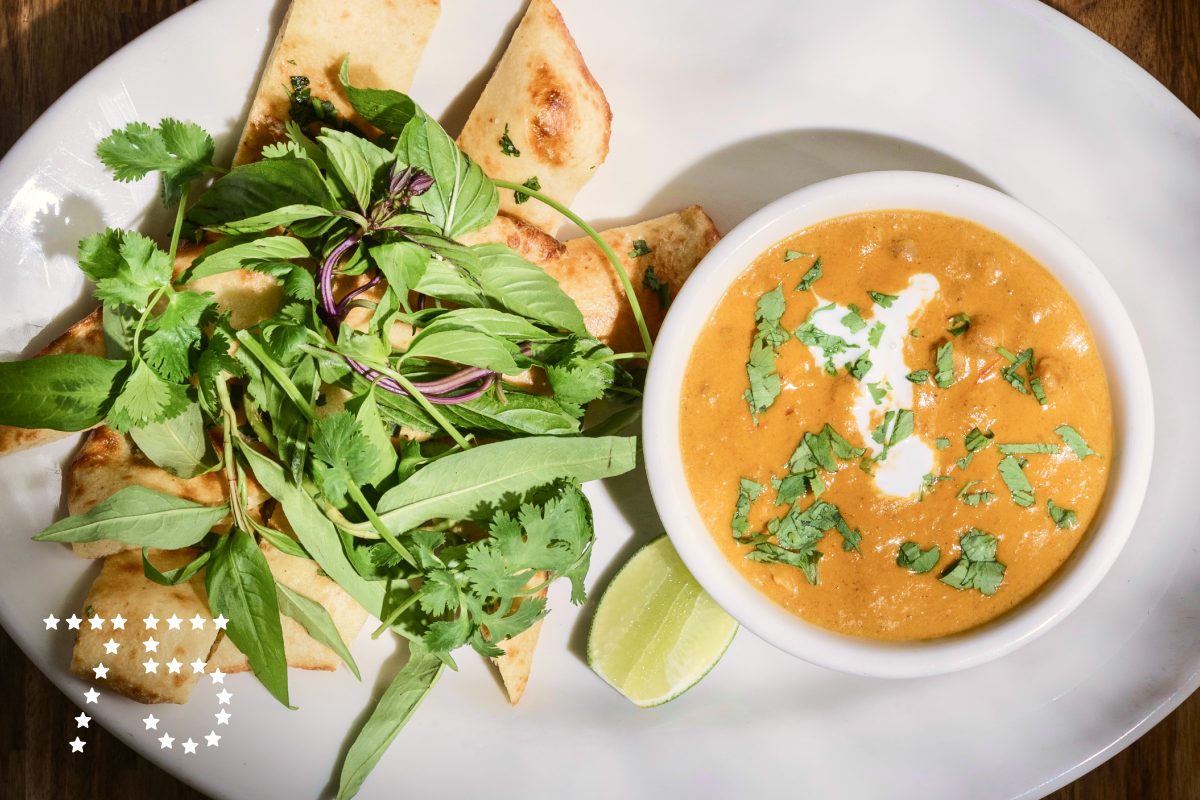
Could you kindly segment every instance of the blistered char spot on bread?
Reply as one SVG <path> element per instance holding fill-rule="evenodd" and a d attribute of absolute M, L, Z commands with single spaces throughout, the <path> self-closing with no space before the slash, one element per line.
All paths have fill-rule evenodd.
<path fill-rule="evenodd" d="M 571 106 L 568 96 L 561 90 L 551 70 L 544 65 L 540 65 L 534 71 L 529 90 L 534 113 L 530 120 L 530 139 L 547 163 L 563 164 L 570 152 Z M 566 135 L 560 140 L 562 133 Z"/>

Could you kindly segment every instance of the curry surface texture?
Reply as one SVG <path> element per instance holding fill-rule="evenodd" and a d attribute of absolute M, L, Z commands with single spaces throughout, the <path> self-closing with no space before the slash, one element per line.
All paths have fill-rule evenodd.
<path fill-rule="evenodd" d="M 728 289 L 693 347 L 682 388 L 680 432 L 685 470 L 692 496 L 709 531 L 727 558 L 753 586 L 803 619 L 841 633 L 886 640 L 918 640 L 946 636 L 981 624 L 1020 604 L 1055 574 L 1086 534 L 1101 506 L 1112 456 L 1113 441 L 1109 395 L 1104 371 L 1083 315 L 1065 290 L 1047 270 L 1007 239 L 970 221 L 927 212 L 888 211 L 837 218 L 801 231 L 762 254 Z M 821 499 L 835 504 L 851 528 L 862 530 L 861 553 L 844 551 L 836 530 L 820 541 L 819 583 L 810 586 L 800 568 L 745 559 L 752 547 L 735 542 L 731 526 L 741 477 L 766 486 L 750 509 L 750 531 L 763 531 L 768 520 L 786 513 L 769 481 L 787 476 L 787 464 L 805 432 L 819 433 L 827 422 L 855 446 L 867 445 L 850 412 L 861 388 L 836 357 L 838 376 L 830 376 L 793 334 L 776 352 L 783 391 L 755 424 L 743 395 L 748 385 L 746 364 L 755 330 L 755 306 L 761 296 L 782 284 L 786 303 L 782 326 L 791 334 L 821 302 L 858 305 L 869 324 L 878 308 L 866 292 L 897 295 L 921 272 L 936 277 L 940 290 L 909 318 L 903 350 L 907 370 L 935 369 L 936 348 L 953 341 L 955 382 L 943 390 L 931 380 L 913 387 L 914 434 L 934 451 L 934 476 L 949 476 L 928 491 L 903 497 L 889 495 L 854 461 L 839 461 L 837 474 L 821 474 L 829 488 Z M 992 597 L 973 589 L 958 590 L 938 581 L 960 557 L 959 537 L 974 526 L 998 539 L 997 559 L 1007 567 L 1002 584 Z M 998 471 L 998 443 L 1049 443 L 1061 445 L 1059 453 L 1024 455 L 1036 502 L 1031 507 L 1018 506 Z M 996 347 L 1016 353 L 1032 347 L 1048 403 L 1017 391 L 999 373 L 1008 364 Z M 909 541 L 941 549 L 934 569 L 919 575 L 897 565 L 898 546 Z M 808 292 L 794 290 L 814 259 L 784 260 L 787 250 L 822 256 L 823 275 Z M 1064 424 L 1072 426 L 1099 455 L 1081 459 L 1053 431 Z M 956 462 L 967 455 L 963 438 L 975 427 L 996 437 L 961 470 Z M 981 481 L 970 490 L 991 492 L 996 499 L 971 507 L 956 496 L 967 481 Z M 1046 510 L 1049 500 L 1077 514 L 1077 525 L 1059 529 Z M 951 316 L 968 313 L 971 328 L 957 338 L 948 333 Z M 871 426 L 879 424 L 883 414 L 872 411 Z M 935 449 L 938 438 L 949 439 L 949 447 Z"/>

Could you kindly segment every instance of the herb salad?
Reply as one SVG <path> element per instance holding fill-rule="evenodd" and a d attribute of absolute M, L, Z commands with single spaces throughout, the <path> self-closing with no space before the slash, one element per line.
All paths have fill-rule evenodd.
<path fill-rule="evenodd" d="M 636 465 L 637 440 L 616 435 L 636 418 L 641 372 L 628 366 L 649 359 L 652 343 L 628 277 L 612 250 L 591 228 L 534 186 L 492 181 L 418 105 L 399 92 L 356 87 L 349 82 L 347 59 L 339 77 L 350 103 L 384 135 L 371 141 L 294 81 L 292 103 L 321 113 L 288 121 L 286 141 L 264 148 L 262 161 L 227 170 L 215 164 L 213 139 L 196 125 L 165 119 L 156 127 L 134 122 L 100 142 L 98 156 L 120 182 L 160 173 L 163 204 L 177 212 L 168 249 L 133 231 L 104 230 L 80 242 L 79 264 L 101 300 L 107 357 L 66 354 L 0 364 L 0 425 L 79 432 L 102 423 L 130 437 L 150 461 L 180 479 L 214 473 L 228 484 L 228 503 L 212 507 L 137 485 L 122 489 L 86 512 L 56 522 L 35 538 L 55 542 L 117 541 L 141 547 L 144 576 L 161 585 L 181 584 L 202 573 L 211 611 L 229 618 L 227 633 L 268 691 L 290 707 L 281 611 L 359 672 L 324 607 L 276 582 L 257 540 L 315 564 L 381 623 L 374 636 L 393 631 L 408 640 L 411 655 L 349 750 L 341 774 L 339 797 L 351 797 L 397 733 L 465 644 L 487 657 L 503 653 L 496 644 L 533 626 L 547 611 L 540 590 L 558 577 L 570 581 L 572 602 L 582 603 L 595 530 L 581 482 L 625 473 Z M 498 209 L 497 186 L 519 190 L 578 222 L 610 258 L 632 305 L 645 352 L 618 355 L 587 334 L 579 308 L 551 277 L 503 244 L 463 245 L 462 238 L 492 221 Z M 211 296 L 186 287 L 192 281 L 236 270 L 266 273 L 281 285 L 285 300 L 274 316 L 239 331 Z M 248 498 L 260 486 L 284 512 L 295 539 L 268 525 Z M 150 551 L 188 548 L 199 554 L 181 567 L 160 572 Z M 583 426 L 588 404 L 603 398 L 626 407 L 596 426 Z M 174 268 L 181 241 L 208 243 L 186 270 Z M 537 393 L 515 378 L 535 367 L 545 374 L 548 390 Z M 346 318 L 355 307 L 372 311 L 366 326 L 351 327 Z M 191 188 L 208 175 L 216 180 L 188 207 Z M 413 332 L 403 343 L 390 338 L 398 322 Z M 301 121 L 322 126 L 314 137 Z M 377 303 L 363 293 L 383 289 Z M 212 532 L 229 518 L 229 533 Z"/>

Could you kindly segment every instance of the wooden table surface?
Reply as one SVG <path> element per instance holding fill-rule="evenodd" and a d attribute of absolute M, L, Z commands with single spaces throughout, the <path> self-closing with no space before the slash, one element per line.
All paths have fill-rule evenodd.
<path fill-rule="evenodd" d="M 83 756 L 62 759 L 62 745 L 72 737 L 75 706 L 48 681 L 0 628 L 0 800 L 104 800 L 153 797 L 159 800 L 203 800 L 204 796 L 173 779 L 100 728 Z M 6 153 L 19 136 L 55 100 L 97 63 L 161 20 L 196 0 L 0 0 L 0 156 Z M 1159 80 L 1200 115 L 1200 0 L 1049 0 L 1050 4 L 1106 39 Z M 1138 741 L 1089 774 L 1049 796 L 1050 800 L 1176 800 L 1200 797 L 1200 696 L 1199 692 Z"/>

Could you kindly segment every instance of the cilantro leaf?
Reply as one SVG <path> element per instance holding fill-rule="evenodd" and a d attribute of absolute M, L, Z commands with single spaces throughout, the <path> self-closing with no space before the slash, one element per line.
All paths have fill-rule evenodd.
<path fill-rule="evenodd" d="M 513 143 L 509 135 L 509 126 L 506 122 L 504 132 L 498 141 L 502 154 L 512 157 L 520 157 L 521 153 Z"/>
<path fill-rule="evenodd" d="M 948 448 L 951 443 L 949 439 L 940 437 L 936 439 L 936 448 L 939 450 L 943 450 Z"/>
<path fill-rule="evenodd" d="M 212 160 L 216 147 L 211 137 L 199 126 L 167 118 L 163 120 L 157 129 L 140 122 L 129 123 L 124 130 L 115 130 L 97 146 L 97 153 L 103 164 L 114 170 L 114 179 L 120 182 L 139 180 L 152 171 L 162 172 L 162 198 L 165 207 L 171 207 L 179 201 L 183 187 L 213 168 Z"/>
<path fill-rule="evenodd" d="M 958 337 L 965 333 L 970 327 L 971 323 L 968 315 L 964 313 L 959 313 L 950 318 L 951 327 L 945 330 L 954 336 Z"/>
<path fill-rule="evenodd" d="M 326 468 L 316 467 L 321 487 L 335 505 L 343 501 L 351 483 L 359 486 L 370 483 L 377 469 L 379 456 L 375 448 L 364 433 L 358 420 L 348 411 L 343 410 L 325 416 L 313 424 L 311 452 Z"/>
<path fill-rule="evenodd" d="M 541 191 L 540 183 L 536 175 L 530 178 L 521 185 L 533 191 Z M 531 197 L 527 194 L 514 190 L 514 200 L 516 204 L 521 204 L 527 201 Z"/>
<path fill-rule="evenodd" d="M 732 522 L 732 528 L 734 532 L 734 537 L 739 539 L 745 536 L 749 528 L 749 522 L 748 518 L 752 502 L 758 497 L 764 487 L 760 484 L 747 478 L 740 478 L 735 511 Z"/>
<path fill-rule="evenodd" d="M 844 552 L 856 552 L 861 555 L 860 543 L 862 538 L 861 531 L 857 529 L 851 530 L 848 524 L 839 516 L 836 527 L 843 540 L 842 547 Z"/>
<path fill-rule="evenodd" d="M 804 253 L 789 249 L 784 252 L 784 263 L 789 262 L 798 258 L 805 257 L 810 257 L 814 254 Z"/>
<path fill-rule="evenodd" d="M 181 384 L 165 381 L 145 361 L 139 361 L 109 412 L 108 424 L 122 434 L 135 427 L 142 427 L 176 417 L 188 407 L 187 387 Z"/>
<path fill-rule="evenodd" d="M 853 333 L 857 333 L 866 328 L 868 324 L 860 315 L 861 308 L 853 304 L 850 304 L 848 313 L 841 318 L 840 322 L 848 328 Z"/>
<path fill-rule="evenodd" d="M 1033 488 L 1024 474 L 1020 464 L 1009 454 L 999 462 L 998 469 L 1016 504 L 1023 507 L 1030 507 L 1035 503 Z"/>
<path fill-rule="evenodd" d="M 798 291 L 806 291 L 810 290 L 815 281 L 821 278 L 823 273 L 822 266 L 822 260 L 819 256 L 813 265 L 802 277 L 795 290 Z"/>
<path fill-rule="evenodd" d="M 228 353 L 234 339 L 227 330 L 228 320 L 227 314 L 214 329 L 212 336 L 200 356 L 197 369 L 197 374 L 199 381 L 199 394 L 201 406 L 210 417 L 215 418 L 220 415 L 221 409 L 216 385 L 222 371 L 236 377 L 244 375 L 244 370 L 240 363 Z"/>
<path fill-rule="evenodd" d="M 1048 499 L 1047 504 L 1048 514 L 1059 529 L 1068 529 L 1074 527 L 1078 522 L 1076 513 L 1072 510 L 1062 508 L 1056 505 L 1052 499 Z"/>
<path fill-rule="evenodd" d="M 645 239 L 638 239 L 633 242 L 633 249 L 627 254 L 631 258 L 637 258 L 642 256 L 651 254 L 653 251 L 648 245 Z"/>
<path fill-rule="evenodd" d="M 929 370 L 919 370 L 908 373 L 905 377 L 909 381 L 918 385 L 925 383 L 929 378 L 931 374 Z"/>
<path fill-rule="evenodd" d="M 145 349 L 144 358 L 166 380 L 173 382 L 182 382 L 192 374 L 191 355 L 201 341 L 200 320 L 216 302 L 215 298 L 210 292 L 202 295 L 188 289 L 167 294 L 168 304 L 163 313 L 151 322 L 150 327 L 155 332 L 142 340 Z"/>
<path fill-rule="evenodd" d="M 757 425 L 757 415 L 766 411 L 778 396 L 781 390 L 780 378 L 776 371 L 774 349 L 788 340 L 788 333 L 779 324 L 786 307 L 782 284 L 762 295 L 756 305 L 755 319 L 759 327 L 751 346 L 750 358 L 747 364 L 747 372 L 750 388 L 742 395 L 749 405 L 753 419 Z"/>
<path fill-rule="evenodd" d="M 817 564 L 823 553 L 812 549 L 803 552 L 794 552 L 768 542 L 757 544 L 756 549 L 746 555 L 747 559 L 762 563 L 779 563 L 797 567 L 801 569 L 809 583 L 815 585 L 818 579 Z"/>
<path fill-rule="evenodd" d="M 1035 398 L 1039 403 L 1041 405 L 1046 405 L 1048 401 L 1040 378 L 1036 377 L 1030 379 L 1030 388 Z"/>
<path fill-rule="evenodd" d="M 824 351 L 824 356 L 829 357 L 842 352 L 851 346 L 841 337 L 823 332 L 816 328 L 814 323 L 808 321 L 794 331 L 794 335 L 803 344 L 820 348 Z"/>
<path fill-rule="evenodd" d="M 1073 427 L 1064 424 L 1053 431 L 1060 436 L 1064 442 L 1081 460 L 1091 455 L 1095 455 L 1100 456 L 1100 454 L 1090 448 L 1082 437 Z"/>
<path fill-rule="evenodd" d="M 890 308 L 895 300 L 899 299 L 899 295 L 890 295 L 871 291 L 866 292 L 874 302 L 884 308 Z"/>
<path fill-rule="evenodd" d="M 876 405 L 881 405 L 883 400 L 887 395 L 888 391 L 886 388 L 882 388 L 879 383 L 869 383 L 868 388 L 873 400 Z"/>
<path fill-rule="evenodd" d="M 1030 390 L 1026 388 L 1025 379 L 1019 372 L 1020 367 L 1028 363 L 1028 371 L 1032 375 L 1034 354 L 1032 349 L 1025 350 L 1015 356 L 1001 347 L 997 347 L 997 352 L 1010 361 L 1010 365 L 1001 369 L 1001 376 L 1014 388 L 1023 394 L 1031 394 Z"/>
<path fill-rule="evenodd" d="M 973 528 L 960 536 L 961 558 L 939 581 L 958 590 L 975 589 L 988 596 L 993 595 L 1003 580 L 1006 566 L 996 560 L 997 541 L 995 537 L 977 529 Z"/>
<path fill-rule="evenodd" d="M 817 480 L 815 471 L 805 473 L 793 473 L 781 480 L 772 479 L 772 485 L 777 491 L 775 505 L 793 504 L 807 493 L 810 480 Z M 741 506 L 741 496 L 739 492 L 739 514 Z M 735 531 L 737 518 L 735 514 Z M 746 479 L 741 479 L 744 484 Z"/>
<path fill-rule="evenodd" d="M 964 445 L 968 452 L 972 453 L 986 448 L 994 438 L 995 434 L 989 429 L 986 433 L 982 432 L 976 427 L 971 430 L 966 436 L 964 440 Z"/>
<path fill-rule="evenodd" d="M 1048 444 L 1036 443 L 1034 444 L 998 444 L 997 447 L 1000 453 L 1007 455 L 1016 454 L 1058 454 L 1060 451 L 1060 446 L 1053 444 Z"/>
<path fill-rule="evenodd" d="M 934 377 L 936 385 L 943 389 L 949 388 L 955 380 L 953 357 L 953 342 L 948 342 L 937 348 L 936 359 L 936 372 Z"/>
<path fill-rule="evenodd" d="M 869 359 L 869 351 L 864 351 L 852 362 L 848 362 L 844 365 L 850 375 L 861 381 L 872 367 L 872 363 Z"/>
<path fill-rule="evenodd" d="M 924 573 L 933 569 L 940 557 L 940 550 L 937 545 L 933 545 L 927 550 L 922 551 L 919 544 L 910 541 L 901 544 L 896 561 L 897 565 L 918 574 Z"/>
<path fill-rule="evenodd" d="M 865 448 L 861 448 L 853 446 L 844 438 L 830 425 L 827 422 L 822 431 L 822 435 L 827 437 L 830 442 L 833 452 L 838 458 L 848 460 L 860 457 L 865 453 Z"/>
<path fill-rule="evenodd" d="M 123 303 L 143 311 L 148 303 L 151 294 L 169 283 L 172 275 L 172 267 L 168 254 L 158 248 L 152 240 L 135 232 L 106 229 L 103 233 L 96 234 L 81 241 L 79 247 L 79 265 L 85 275 L 97 284 L 94 295 L 104 301 L 117 304 Z"/>
<path fill-rule="evenodd" d="M 982 481 L 968 481 L 956 495 L 956 499 L 962 499 L 966 505 L 974 507 L 979 505 L 988 503 L 995 499 L 995 494 L 986 491 L 982 491 L 971 493 L 967 491 L 971 486 L 982 483 Z"/>
<path fill-rule="evenodd" d="M 868 333 L 868 342 L 871 347 L 878 347 L 880 343 L 885 327 L 884 323 L 881 321 L 877 321 Z"/>
<path fill-rule="evenodd" d="M 642 282 L 643 288 L 655 292 L 657 295 L 659 306 L 661 310 L 666 310 L 670 304 L 670 287 L 669 283 L 659 279 L 655 273 L 655 269 L 653 265 L 649 265 L 644 273 Z"/>

